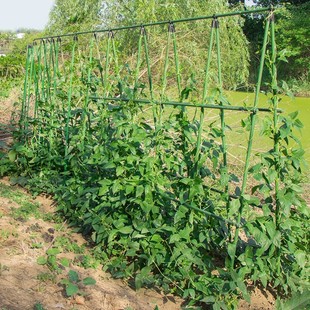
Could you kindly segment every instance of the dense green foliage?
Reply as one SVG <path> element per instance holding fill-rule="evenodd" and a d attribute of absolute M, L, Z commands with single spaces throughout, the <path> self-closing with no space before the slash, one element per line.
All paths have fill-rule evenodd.
<path fill-rule="evenodd" d="M 310 1 L 300 6 L 290 6 L 287 8 L 280 11 L 278 15 L 277 34 L 278 49 L 286 56 L 288 63 L 279 68 L 281 76 L 300 77 L 308 77 L 310 66 L 309 62 L 310 52 L 310 23 L 309 19 L 310 11 Z"/>
<path fill-rule="evenodd" d="M 85 1 L 77 0 L 56 0 L 52 9 L 50 13 L 49 22 L 46 30 L 49 34 L 53 33 L 58 34 L 68 33 L 92 29 L 100 24 L 100 13 L 102 6 L 102 0 L 89 0 Z"/>
<path fill-rule="evenodd" d="M 309 2 L 309 0 L 254 0 L 253 2 L 257 4 L 262 6 L 267 7 L 271 5 L 276 6 L 286 4 L 288 4 L 297 5 L 295 6 Z"/>
<path fill-rule="evenodd" d="M 38 32 L 34 32 L 26 33 L 25 37 L 21 39 L 16 38 L 16 34 L 9 32 L 7 33 L 0 33 L 0 46 L 3 46 L 6 56 L 0 57 L 0 97 L 9 97 L 11 90 L 15 87 L 21 87 L 24 78 L 25 70 L 26 54 L 27 46 L 38 34 Z"/>
<path fill-rule="evenodd" d="M 226 160 L 227 148 L 225 137 L 230 128 L 225 122 L 226 112 L 220 112 L 210 121 L 205 121 L 208 109 L 195 107 L 200 90 L 194 78 L 185 80 L 186 73 L 180 61 L 180 75 L 174 63 L 177 52 L 168 53 L 173 37 L 167 40 L 163 50 L 158 43 L 159 52 L 167 56 L 151 71 L 163 78 L 153 80 L 154 95 L 149 89 L 151 82 L 141 72 L 147 71 L 146 51 L 128 64 L 121 56 L 125 52 L 122 35 L 110 37 L 79 37 L 78 41 L 62 42 L 61 49 L 58 41 L 42 42 L 29 50 L 34 63 L 28 67 L 28 82 L 24 99 L 19 131 L 15 132 L 16 142 L 8 154 L 1 159 L 0 174 L 16 174 L 15 182 L 28 186 L 35 193 L 43 192 L 52 194 L 58 205 L 58 210 L 94 242 L 98 259 L 102 260 L 105 269 L 116 277 L 130 279 L 136 288 L 143 286 L 157 286 L 167 291 L 179 294 L 191 305 L 213 305 L 213 309 L 235 309 L 240 297 L 250 300 L 246 284 L 251 283 L 277 290 L 279 296 L 288 296 L 292 293 L 303 294 L 309 287 L 309 261 L 307 257 L 309 237 L 309 209 L 300 197 L 303 153 L 294 132 L 302 127 L 295 112 L 286 117 L 277 114 L 279 88 L 276 80 L 275 67 L 278 63 L 273 53 L 267 53 L 265 68 L 272 78 L 265 87 L 270 91 L 269 98 L 270 110 L 265 118 L 261 134 L 272 143 L 270 148 L 258 153 L 253 161 L 246 160 L 243 174 L 237 174 L 234 163 Z M 230 107 L 228 100 L 224 97 L 220 83 L 216 88 L 212 87 L 216 80 L 214 73 L 203 84 L 208 85 L 208 97 L 202 95 L 205 102 Z M 162 100 L 190 100 L 194 102 L 190 108 L 172 108 L 150 101 L 150 113 L 134 99 L 153 99 L 151 95 Z M 250 139 L 247 155 L 251 155 L 250 145 L 258 110 L 254 109 L 242 120 L 243 130 L 239 139 Z M 99 99 L 101 95 L 119 98 L 109 100 Z M 136 37 L 136 44 L 145 38 L 144 34 Z M 105 48 L 106 55 L 102 59 L 100 51 Z M 218 66 L 210 68 L 215 73 Z M 248 176 L 251 183 L 244 182 Z"/>
<path fill-rule="evenodd" d="M 281 121 L 281 152 L 277 153 L 273 150 L 262 154 L 262 163 L 251 168 L 251 172 L 259 184 L 252 189 L 263 194 L 262 201 L 248 195 L 243 197 L 245 205 L 242 230 L 251 242 L 239 238 L 236 264 L 230 268 L 231 254 L 231 226 L 221 219 L 221 215 L 234 221 L 240 205 L 239 200 L 232 200 L 229 209 L 225 211 L 225 195 L 214 194 L 205 183 L 220 188 L 228 182 L 234 186 L 235 176 L 217 178 L 221 168 L 221 150 L 213 139 L 220 134 L 216 128 L 208 128 L 208 138 L 204 139 L 198 176 L 191 175 L 194 163 L 191 159 L 195 151 L 197 120 L 192 125 L 179 113 L 169 118 L 159 131 L 155 131 L 136 114 L 139 110 L 133 105 L 122 105 L 110 111 L 102 108 L 99 113 L 78 108 L 72 110 L 69 153 L 65 156 L 61 132 L 66 118 L 62 113 L 52 116 L 47 106 L 38 124 L 45 124 L 39 140 L 35 137 L 27 144 L 16 144 L 9 154 L 9 159 L 2 161 L 2 170 L 10 166 L 21 175 L 15 180 L 27 184 L 32 190 L 52 193 L 58 204 L 58 209 L 85 234 L 90 234 L 97 247 L 97 257 L 101 259 L 107 270 L 117 277 L 134 279 L 136 288 L 143 286 L 160 286 L 166 291 L 178 293 L 192 304 L 196 301 L 214 304 L 214 309 L 232 309 L 236 304 L 236 296 L 248 297 L 245 282 L 249 279 L 266 287 L 270 285 L 285 295 L 291 291 L 302 290 L 307 284 L 308 264 L 306 258 L 308 234 L 308 209 L 299 200 L 299 167 L 301 152 L 297 150 L 288 151 L 286 144 L 291 135 L 291 126 L 300 126 L 295 115 Z M 280 178 L 283 185 L 279 202 L 281 207 L 278 222 L 274 220 L 274 201 L 272 188 L 276 177 Z M 272 123 L 266 123 L 265 134 L 274 137 Z M 253 206 L 262 204 L 263 214 L 252 211 Z M 277 177 L 276 164 L 280 157 L 281 174 Z M 87 132 L 83 129 L 87 121 Z M 46 120 L 53 125 L 47 126 Z M 220 217 L 214 218 L 212 213 Z"/>
<path fill-rule="evenodd" d="M 94 29 L 105 29 L 136 24 L 138 25 L 155 21 L 210 15 L 216 12 L 222 12 L 230 10 L 225 0 L 219 0 L 210 2 L 198 1 L 165 1 L 161 0 L 145 1 L 105 1 L 104 5 L 100 5 L 101 1 L 70 1 L 58 0 L 50 15 L 50 24 L 47 30 L 49 34 L 57 34 Z M 243 18 L 236 16 L 221 21 L 222 62 L 225 85 L 226 89 L 235 89 L 241 85 L 246 85 L 248 78 L 248 68 L 249 56 L 246 39 L 242 31 Z M 185 63 L 183 68 L 189 78 L 193 72 L 202 76 L 204 68 L 198 65 L 204 61 L 206 53 L 206 46 L 202 38 L 210 37 L 210 23 L 193 22 L 181 26 L 175 25 L 178 36 L 182 39 L 178 41 L 180 56 Z M 132 57 L 136 57 L 137 51 L 136 41 L 138 32 L 124 32 L 117 32 L 119 48 L 124 52 L 119 55 L 121 61 L 130 63 Z M 160 27 L 155 27 L 148 29 L 152 38 L 150 48 L 150 56 L 154 64 L 162 63 L 164 55 L 159 55 L 157 51 L 164 48 L 167 40 L 164 35 L 166 28 Z M 192 44 L 188 45 L 189 40 Z"/>
<path fill-rule="evenodd" d="M 278 52 L 282 55 L 282 59 L 286 61 L 281 64 L 278 69 L 278 78 L 287 82 L 287 83 L 294 93 L 302 95 L 309 95 L 310 90 L 309 71 L 309 60 L 310 53 L 309 49 L 310 43 L 309 44 L 310 31 L 309 25 L 310 1 L 290 1 L 290 3 L 283 3 L 280 0 L 278 4 L 285 4 L 285 6 L 276 7 L 276 28 Z M 260 15 L 259 14 L 251 16 L 246 16 L 243 30 L 250 43 L 250 52 L 252 61 L 250 69 L 251 73 L 250 78 L 250 83 L 255 83 L 256 78 L 255 74 L 259 61 L 255 56 L 257 52 L 256 45 L 262 42 L 263 38 L 262 26 L 264 22 Z M 263 1 L 259 1 L 259 4 L 266 5 Z"/>

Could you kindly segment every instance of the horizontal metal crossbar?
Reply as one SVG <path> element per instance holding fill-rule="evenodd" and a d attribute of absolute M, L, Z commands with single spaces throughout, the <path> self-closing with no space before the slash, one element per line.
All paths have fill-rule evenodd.
<path fill-rule="evenodd" d="M 91 96 L 90 99 L 95 100 L 103 100 L 112 102 L 115 101 L 121 101 L 137 103 L 146 104 L 166 105 L 177 106 L 183 106 L 196 108 L 198 107 L 202 108 L 206 108 L 224 110 L 241 111 L 255 113 L 259 111 L 262 112 L 272 112 L 273 110 L 266 108 L 251 107 L 233 106 L 227 105 L 211 104 L 193 103 L 187 102 L 165 101 L 155 101 L 157 100 L 152 101 L 147 99 L 133 99 L 118 97 L 99 97 Z M 278 109 L 275 110 L 279 113 L 282 113 L 283 111 L 284 110 Z"/>
<path fill-rule="evenodd" d="M 223 17 L 233 16 L 245 14 L 261 13 L 269 11 L 272 11 L 272 7 L 268 8 L 262 8 L 251 10 L 237 11 L 225 13 L 197 17 L 187 18 L 172 20 L 168 20 L 155 22 L 136 25 L 125 26 L 112 28 L 108 29 L 102 29 L 94 30 L 79 32 L 72 33 L 60 35 L 43 37 L 35 38 L 34 41 L 40 40 L 51 39 L 76 36 L 79 35 L 91 34 L 100 33 L 130 29 L 134 29 L 143 27 L 147 27 L 151 26 L 169 24 L 174 23 L 178 23 L 194 21 L 210 19 L 215 19 Z"/>
<path fill-rule="evenodd" d="M 242 226 L 241 224 L 237 223 L 234 221 L 227 219 L 225 219 L 222 217 L 213 213 L 200 208 L 192 205 L 186 202 L 182 202 L 175 198 L 171 195 L 172 194 L 167 192 L 165 193 L 161 190 L 159 190 L 160 195 L 165 198 L 175 202 L 176 203 L 180 205 L 182 205 L 189 209 L 191 209 L 197 211 L 206 215 L 214 218 L 227 224 L 233 225 L 238 228 Z"/>

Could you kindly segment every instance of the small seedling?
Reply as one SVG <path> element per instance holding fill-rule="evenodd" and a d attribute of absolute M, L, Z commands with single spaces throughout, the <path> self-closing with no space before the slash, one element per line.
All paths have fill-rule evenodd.
<path fill-rule="evenodd" d="M 87 277 L 83 279 L 80 278 L 78 273 L 74 270 L 70 270 L 68 274 L 68 278 L 62 280 L 61 282 L 65 287 L 65 289 L 67 297 L 70 297 L 76 295 L 85 295 L 85 293 L 83 290 L 83 286 L 92 285 L 96 284 L 96 280 L 90 277 Z"/>
<path fill-rule="evenodd" d="M 46 253 L 47 256 L 42 256 L 38 257 L 37 262 L 40 265 L 45 265 L 52 271 L 54 271 L 58 273 L 61 273 L 64 268 L 65 270 L 65 267 L 69 267 L 70 262 L 68 259 L 64 258 L 62 259 L 58 262 L 56 255 L 60 253 L 60 250 L 57 248 L 51 248 L 47 250 Z"/>
<path fill-rule="evenodd" d="M 40 281 L 45 282 L 52 281 L 50 282 L 55 283 L 56 281 L 56 275 L 50 272 L 43 272 L 37 275 L 37 279 Z"/>
<path fill-rule="evenodd" d="M 33 310 L 44 310 L 44 309 L 41 303 L 39 302 L 38 302 L 34 305 Z"/>
<path fill-rule="evenodd" d="M 0 263 L 0 277 L 4 271 L 9 271 L 9 267 Z"/>

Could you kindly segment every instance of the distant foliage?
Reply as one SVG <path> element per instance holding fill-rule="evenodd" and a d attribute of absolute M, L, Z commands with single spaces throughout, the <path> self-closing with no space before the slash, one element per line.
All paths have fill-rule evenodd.
<path fill-rule="evenodd" d="M 16 34 L 11 32 L 5 33 L 0 33 L 0 46 L 4 47 L 5 56 L 0 57 L 0 97 L 9 97 L 11 90 L 15 87 L 21 87 L 25 72 L 26 55 L 27 49 L 27 45 L 32 41 L 34 37 L 38 36 L 38 32 L 29 30 L 26 34 L 24 38 L 20 39 L 16 38 Z"/>
<path fill-rule="evenodd" d="M 309 71 L 310 67 L 309 62 L 310 52 L 309 48 L 310 44 L 310 29 L 309 25 L 310 5 L 310 1 L 275 1 L 275 10 L 277 11 L 275 24 L 277 37 L 277 48 L 279 53 L 284 61 L 279 64 L 278 73 L 278 79 L 286 81 L 291 89 L 297 94 L 309 95 L 310 89 Z M 257 47 L 262 43 L 263 38 L 262 25 L 265 23 L 259 14 L 246 16 L 243 30 L 250 43 L 249 47 L 252 61 L 250 67 L 250 83 L 255 82 L 257 69 L 259 60 L 256 56 L 258 51 Z M 263 6 L 270 4 L 270 1 L 256 1 Z"/>
<path fill-rule="evenodd" d="M 282 9 L 279 11 L 276 25 L 278 50 L 282 52 L 280 53 L 287 59 L 287 63 L 284 63 L 279 69 L 279 73 L 281 77 L 303 77 L 308 76 L 310 67 L 309 59 L 310 57 L 310 23 L 309 19 L 310 13 L 310 0 L 304 4 L 297 6 L 292 5 Z"/>
<path fill-rule="evenodd" d="M 48 34 L 53 34 L 55 35 L 92 29 L 101 24 L 100 18 L 100 14 L 102 6 L 102 0 L 88 0 L 84 1 L 78 0 L 56 0 L 52 9 L 50 13 L 48 26 L 47 26 L 46 30 Z"/>

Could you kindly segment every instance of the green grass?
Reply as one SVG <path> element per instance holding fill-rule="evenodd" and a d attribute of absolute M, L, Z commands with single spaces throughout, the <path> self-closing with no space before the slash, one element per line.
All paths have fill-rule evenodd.
<path fill-rule="evenodd" d="M 228 161 L 242 173 L 243 166 L 245 161 L 249 133 L 241 126 L 241 121 L 247 118 L 250 113 L 239 111 L 225 111 L 225 122 L 232 129 L 227 131 L 228 157 Z M 280 96 L 279 108 L 283 110 L 283 114 L 287 115 L 298 110 L 299 114 L 298 117 L 304 126 L 301 132 L 296 132 L 297 137 L 299 138 L 305 151 L 305 159 L 310 165 L 310 98 L 297 97 L 293 98 L 286 96 Z M 260 134 L 263 119 L 270 113 L 266 112 L 259 112 L 257 118 L 252 151 L 252 162 L 256 153 L 269 150 L 273 145 L 273 141 L 265 137 Z M 224 94 L 232 106 L 245 106 L 249 107 L 253 106 L 254 100 L 254 93 L 228 91 Z M 219 110 L 209 109 L 205 109 L 204 128 L 207 129 L 208 125 L 215 121 L 219 128 L 220 124 Z M 142 111 L 141 115 L 152 123 L 152 108 L 150 105 L 142 106 Z M 189 119 L 192 120 L 196 113 L 196 119 L 199 119 L 200 109 L 187 107 Z M 262 93 L 259 96 L 258 107 L 268 107 L 267 96 Z M 164 118 L 166 118 L 173 110 L 172 106 L 165 107 Z M 219 139 L 218 143 L 222 143 Z"/>
<path fill-rule="evenodd" d="M 242 179 L 244 167 L 249 134 L 241 125 L 241 120 L 246 119 L 249 114 L 248 112 L 234 111 L 225 111 L 225 122 L 232 129 L 227 131 L 228 156 L 229 170 Z M 302 97 L 291 98 L 287 96 L 280 96 L 279 108 L 283 110 L 283 114 L 287 115 L 298 110 L 298 117 L 304 126 L 300 132 L 295 133 L 300 140 L 305 153 L 304 157 L 306 164 L 304 168 L 304 181 L 306 188 L 310 182 L 307 172 L 310 164 L 310 98 Z M 273 141 L 260 134 L 263 118 L 270 114 L 265 112 L 259 112 L 258 114 L 254 136 L 253 146 L 251 160 L 251 166 L 255 162 L 259 160 L 255 155 L 257 153 L 267 151 L 273 147 Z M 225 95 L 232 106 L 243 106 L 245 105 L 249 107 L 253 106 L 254 100 L 254 93 L 226 91 Z M 215 121 L 220 129 L 219 110 L 209 109 L 205 111 L 204 128 L 207 129 L 207 125 Z M 259 96 L 258 107 L 268 107 L 267 96 L 262 93 Z M 147 119 L 152 119 L 152 108 L 149 106 L 144 106 L 142 115 Z M 194 117 L 196 108 L 187 108 L 188 113 L 190 120 Z M 166 107 L 165 117 L 170 114 L 173 108 Z M 199 108 L 197 111 L 196 119 L 199 119 Z M 218 143 L 222 143 L 219 139 Z M 288 147 L 295 146 L 293 144 Z"/>
<path fill-rule="evenodd" d="M 17 208 L 11 208 L 11 216 L 15 219 L 26 220 L 33 216 L 37 218 L 40 216 L 39 205 L 39 204 L 31 201 L 28 196 L 20 191 L 16 188 L 2 184 L 0 182 L 0 196 L 14 202 L 20 206 Z"/>
<path fill-rule="evenodd" d="M 293 112 L 298 111 L 300 120 L 304 126 L 299 135 L 302 145 L 305 151 L 305 157 L 309 164 L 310 162 L 310 106 L 310 98 L 300 97 L 291 98 L 287 96 L 280 96 L 281 100 L 279 104 L 279 108 L 283 110 L 284 115 L 287 115 Z M 232 104 L 242 106 L 244 102 L 248 105 L 253 105 L 254 99 L 254 93 L 232 92 L 227 92 L 227 95 Z M 258 107 L 264 107 L 268 106 L 265 94 L 260 94 Z M 261 141 L 256 141 L 255 144 L 256 146 L 261 145 L 262 147 Z"/>

